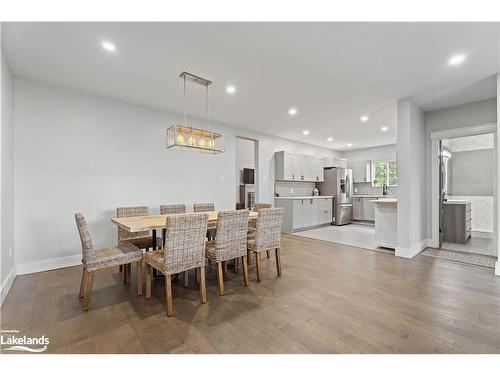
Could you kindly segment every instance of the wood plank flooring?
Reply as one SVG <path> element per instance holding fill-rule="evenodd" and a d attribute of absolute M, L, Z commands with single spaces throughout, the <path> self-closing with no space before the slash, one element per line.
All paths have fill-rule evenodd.
<path fill-rule="evenodd" d="M 419 255 L 410 260 L 387 254 L 286 234 L 282 242 L 283 276 L 277 278 L 274 257 L 262 259 L 262 283 L 256 284 L 255 261 L 250 264 L 250 287 L 244 289 L 242 273 L 236 274 L 229 271 L 225 283 L 225 296 L 220 297 L 217 292 L 214 263 L 207 267 L 207 304 L 201 305 L 193 272 L 189 288 L 184 288 L 182 278 L 173 283 L 174 317 L 166 318 L 163 280 L 154 280 L 152 300 L 136 295 L 134 284 L 124 286 L 117 269 L 97 272 L 89 312 L 81 312 L 78 296 L 81 266 L 17 277 L 1 309 L 1 329 L 16 329 L 29 336 L 46 335 L 50 340 L 48 353 L 500 353 L 500 277 L 495 277 L 491 269 L 461 264 Z"/>

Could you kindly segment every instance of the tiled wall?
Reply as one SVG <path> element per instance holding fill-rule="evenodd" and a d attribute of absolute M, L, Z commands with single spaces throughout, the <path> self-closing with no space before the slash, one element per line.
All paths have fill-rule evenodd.
<path fill-rule="evenodd" d="M 449 197 L 449 199 L 467 200 L 471 201 L 471 224 L 473 232 L 479 232 L 477 236 L 481 236 L 480 233 L 493 233 L 494 210 L 493 201 L 493 196 L 456 196 L 454 195 Z"/>
<path fill-rule="evenodd" d="M 380 187 L 372 187 L 372 183 L 354 183 L 354 194 L 371 194 L 375 195 L 382 194 L 382 188 Z M 397 195 L 397 187 L 388 187 L 388 195 L 398 196 Z"/>
<path fill-rule="evenodd" d="M 288 181 L 287 181 L 275 181 L 275 191 L 281 196 L 309 196 L 313 194 L 313 191 L 316 186 L 315 182 Z"/>

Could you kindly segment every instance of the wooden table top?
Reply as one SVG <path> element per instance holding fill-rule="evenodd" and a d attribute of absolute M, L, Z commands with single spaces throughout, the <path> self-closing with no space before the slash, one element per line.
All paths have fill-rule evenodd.
<path fill-rule="evenodd" d="M 151 215 L 147 216 L 139 216 L 127 217 L 115 218 L 111 219 L 112 223 L 130 232 L 137 232 L 149 230 L 153 230 L 166 228 L 166 215 Z M 218 211 L 210 211 L 206 212 L 209 216 L 208 220 L 210 224 L 211 223 L 217 222 L 218 215 Z M 253 220 L 257 218 L 258 214 L 259 213 L 251 211 L 249 214 L 249 220 Z"/>

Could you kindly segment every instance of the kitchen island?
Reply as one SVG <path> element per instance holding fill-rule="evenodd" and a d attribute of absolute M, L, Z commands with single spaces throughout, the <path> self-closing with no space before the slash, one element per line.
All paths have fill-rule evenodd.
<path fill-rule="evenodd" d="M 397 245 L 397 198 L 383 198 L 371 201 L 375 203 L 375 239 L 377 247 L 382 247 L 395 249 Z"/>

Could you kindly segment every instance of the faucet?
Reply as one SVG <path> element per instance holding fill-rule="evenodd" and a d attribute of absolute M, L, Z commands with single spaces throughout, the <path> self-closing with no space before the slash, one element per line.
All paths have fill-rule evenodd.
<path fill-rule="evenodd" d="M 386 195 L 388 195 L 388 189 L 387 184 L 383 184 L 383 193 L 384 197 Z"/>

